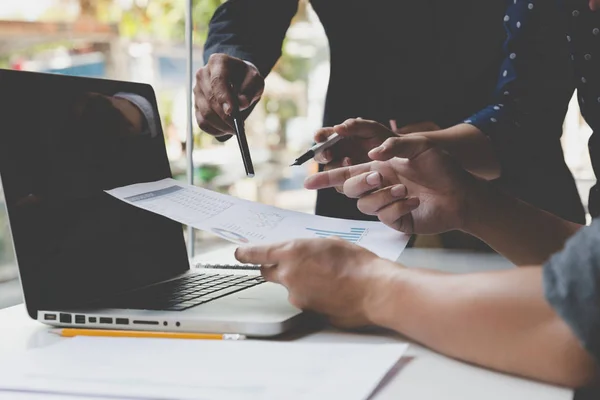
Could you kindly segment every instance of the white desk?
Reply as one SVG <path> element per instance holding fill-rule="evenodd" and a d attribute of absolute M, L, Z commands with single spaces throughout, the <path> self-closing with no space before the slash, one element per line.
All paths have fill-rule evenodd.
<path fill-rule="evenodd" d="M 571 400 L 572 391 L 501 374 L 456 361 L 440 355 L 418 345 L 412 345 L 407 355 L 405 364 L 397 375 L 375 396 L 375 400 L 398 399 L 423 400 L 509 400 Z M 510 268 L 510 264 L 499 256 L 486 254 L 478 254 L 456 251 L 408 249 L 398 260 L 409 266 L 433 268 L 449 271 L 463 272 Z M 47 333 L 44 326 L 30 320 L 26 314 L 24 307 L 20 305 L 0 311 L 0 357 L 8 352 L 16 351 L 49 345 L 63 339 Z M 299 341 L 330 343 L 388 343 L 405 340 L 395 335 L 374 335 L 346 333 L 333 330 L 326 330 L 295 339 Z M 214 261 L 216 254 L 207 256 L 207 261 Z"/>

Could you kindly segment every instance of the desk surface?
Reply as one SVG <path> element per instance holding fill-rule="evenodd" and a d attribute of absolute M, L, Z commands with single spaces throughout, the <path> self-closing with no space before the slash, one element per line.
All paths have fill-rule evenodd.
<path fill-rule="evenodd" d="M 397 399 L 426 400 L 442 399 L 447 400 L 506 400 L 534 399 L 539 400 L 571 400 L 572 391 L 501 374 L 483 369 L 442 356 L 418 345 L 412 344 L 406 358 L 406 362 L 398 374 L 376 394 L 375 400 Z M 409 267 L 420 267 L 433 268 L 447 271 L 464 272 L 511 268 L 507 261 L 496 255 L 443 250 L 407 249 L 398 260 Z M 0 326 L 5 327 L 0 333 L 0 355 L 10 352 L 50 345 L 60 340 L 68 340 L 49 334 L 43 325 L 29 319 L 23 306 L 20 305 L 0 311 Z M 325 330 L 294 339 L 299 341 L 319 343 L 391 343 L 405 340 L 395 335 L 346 333 L 334 330 Z M 207 256 L 206 262 L 216 261 L 216 253 Z M 229 261 L 221 258 L 220 263 Z"/>

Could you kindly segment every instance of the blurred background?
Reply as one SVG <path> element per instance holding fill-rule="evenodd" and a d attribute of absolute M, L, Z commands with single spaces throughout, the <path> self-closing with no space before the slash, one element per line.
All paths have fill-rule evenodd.
<path fill-rule="evenodd" d="M 171 168 L 176 178 L 185 180 L 186 118 L 186 53 L 184 34 L 186 1 L 181 0 L 1 0 L 0 5 L 0 68 L 4 68 L 143 82 L 153 85 L 157 95 Z M 317 169 L 314 163 L 292 169 L 287 167 L 294 158 L 311 144 L 312 133 L 320 127 L 329 74 L 328 45 L 323 29 L 307 1 L 300 0 L 298 12 L 285 40 L 282 57 L 266 81 L 266 88 L 263 98 L 248 120 L 246 127 L 257 174 L 253 179 L 246 179 L 236 140 L 222 144 L 194 129 L 194 177 L 197 185 L 248 199 L 289 209 L 312 213 L 316 194 L 301 189 L 304 178 Z M 567 162 L 577 177 L 582 197 L 586 201 L 593 179 L 587 148 L 587 141 L 591 132 L 580 116 L 577 105 L 573 100 L 565 125 L 564 145 Z M 21 302 L 16 268 L 3 200 L 0 195 L 0 308 Z M 202 66 L 202 50 L 210 19 L 215 9 L 224 0 L 193 0 L 194 34 L 194 70 Z M 208 252 L 226 244 L 220 239 L 196 232 L 196 252 Z"/>

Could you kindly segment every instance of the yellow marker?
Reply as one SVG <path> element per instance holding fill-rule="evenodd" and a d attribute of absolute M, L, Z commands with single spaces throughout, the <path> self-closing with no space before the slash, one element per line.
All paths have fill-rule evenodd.
<path fill-rule="evenodd" d="M 82 329 L 66 328 L 64 329 L 58 329 L 50 330 L 50 332 L 64 337 L 89 336 L 94 337 L 115 337 L 138 338 L 157 338 L 180 339 L 218 340 L 243 340 L 247 338 L 243 335 L 237 334 L 210 334 L 196 333 L 174 332 L 133 331 L 115 330 L 89 329 Z"/>

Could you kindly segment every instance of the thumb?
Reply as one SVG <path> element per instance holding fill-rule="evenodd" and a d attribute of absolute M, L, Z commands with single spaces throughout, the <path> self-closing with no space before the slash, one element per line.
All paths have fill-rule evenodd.
<path fill-rule="evenodd" d="M 372 159 L 378 161 L 385 161 L 395 157 L 410 159 L 413 159 L 433 147 L 431 141 L 424 137 L 420 136 L 405 136 L 407 137 L 393 138 L 389 138 L 380 146 L 370 151 L 368 155 Z"/>
<path fill-rule="evenodd" d="M 427 132 L 440 130 L 439 126 L 433 122 L 425 121 L 427 122 L 421 122 L 408 125 L 403 127 L 399 129 L 394 130 L 397 134 L 402 135 L 413 133 L 423 132 Z"/>
<path fill-rule="evenodd" d="M 374 137 L 383 132 L 389 133 L 387 136 L 395 136 L 389 129 L 375 121 L 366 120 L 359 118 L 354 119 L 347 119 L 344 123 L 334 126 L 333 130 L 343 137 L 353 137 L 365 139 Z"/>

